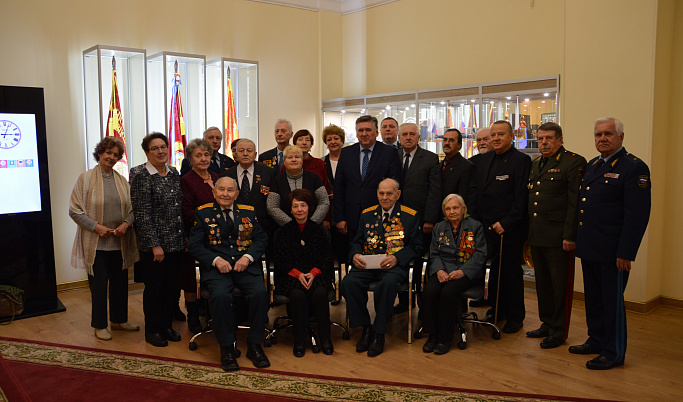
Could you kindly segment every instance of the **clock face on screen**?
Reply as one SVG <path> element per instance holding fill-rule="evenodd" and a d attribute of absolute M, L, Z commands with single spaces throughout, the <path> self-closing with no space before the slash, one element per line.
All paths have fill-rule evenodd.
<path fill-rule="evenodd" d="M 20 142 L 21 138 L 21 132 L 19 128 L 16 124 L 11 121 L 7 120 L 0 120 L 0 149 L 9 149 L 14 147 Z"/>

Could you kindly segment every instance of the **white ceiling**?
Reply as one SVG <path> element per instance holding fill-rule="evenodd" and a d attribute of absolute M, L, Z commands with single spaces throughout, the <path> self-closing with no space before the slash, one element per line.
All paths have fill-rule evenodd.
<path fill-rule="evenodd" d="M 343 14 L 347 14 L 367 9 L 373 7 L 393 2 L 399 0 L 249 0 L 252 1 L 280 5 L 314 11 L 325 10 L 339 12 Z"/>

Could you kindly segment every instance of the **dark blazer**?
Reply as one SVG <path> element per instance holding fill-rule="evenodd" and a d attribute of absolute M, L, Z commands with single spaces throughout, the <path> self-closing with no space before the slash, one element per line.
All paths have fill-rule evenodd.
<path fill-rule="evenodd" d="M 277 153 L 278 149 L 277 146 L 275 148 L 271 149 L 260 154 L 258 158 L 258 162 L 262 162 L 267 166 L 273 168 L 277 170 Z M 276 175 L 280 173 L 279 171 L 276 171 Z"/>
<path fill-rule="evenodd" d="M 407 278 L 408 272 L 408 265 L 410 261 L 422 255 L 423 251 L 423 243 L 419 220 L 416 211 L 397 202 L 394 207 L 390 218 L 393 229 L 385 229 L 382 220 L 382 208 L 379 204 L 365 209 L 360 219 L 360 224 L 351 245 L 349 256 L 350 262 L 355 254 L 373 255 L 387 253 L 387 244 L 386 237 L 399 237 L 391 241 L 396 242 L 395 246 L 399 250 L 389 250 L 389 254 L 395 255 L 399 264 L 389 270 L 399 272 L 402 277 Z"/>
<path fill-rule="evenodd" d="M 346 221 L 349 233 L 356 233 L 362 209 L 377 205 L 377 188 L 380 181 L 386 178 L 393 178 L 402 184 L 402 172 L 398 152 L 394 147 L 376 141 L 370 160 L 366 176 L 363 181 L 361 177 L 360 163 L 361 145 L 357 143 L 342 149 L 338 163 L 334 185 L 334 195 L 333 202 L 335 222 Z"/>
<path fill-rule="evenodd" d="M 220 177 L 229 169 L 236 165 L 233 159 L 221 153 L 216 153 L 220 161 L 220 168 L 215 162 L 212 157 L 210 166 L 207 170 L 215 174 Z M 192 168 L 189 162 L 189 158 L 184 158 L 181 165 L 181 169 L 180 173 L 181 177 L 193 169 Z"/>
<path fill-rule="evenodd" d="M 477 221 L 468 216 L 462 219 L 459 233 L 454 234 L 450 223 L 447 219 L 437 223 L 433 229 L 430 250 L 430 261 L 429 276 L 436 274 L 438 270 L 443 270 L 447 273 L 461 269 L 469 279 L 477 279 L 483 277 L 487 256 L 487 246 L 483 226 Z"/>
<path fill-rule="evenodd" d="M 259 163 L 254 163 L 254 167 L 253 178 L 250 191 L 246 196 L 241 191 L 236 200 L 237 203 L 247 205 L 254 207 L 256 216 L 263 229 L 270 233 L 271 229 L 274 229 L 275 225 L 267 211 L 266 202 L 267 198 L 273 179 L 276 175 L 275 169 L 270 168 L 263 164 Z M 237 165 L 226 171 L 224 175 L 235 179 L 240 187 L 242 178 L 237 178 Z"/>
<path fill-rule="evenodd" d="M 440 166 L 438 156 L 433 152 L 423 149 L 418 146 L 415 153 L 403 182 L 401 197 L 402 204 L 417 210 L 420 215 L 421 222 L 425 222 L 437 223 L 442 217 L 441 207 L 442 195 L 442 187 L 440 173 Z M 404 149 L 398 150 L 401 163 L 404 163 Z"/>
<path fill-rule="evenodd" d="M 441 173 L 442 191 L 442 199 L 451 194 L 457 194 L 463 197 L 466 203 L 468 203 L 470 182 L 474 169 L 474 165 L 471 161 L 466 159 L 458 152 L 453 159 Z M 440 165 L 440 168 L 443 168 L 443 160 Z"/>
<path fill-rule="evenodd" d="M 541 172 L 540 168 L 541 156 L 533 161 L 528 184 L 529 201 L 528 205 L 529 217 L 529 230 L 528 239 L 530 245 L 541 247 L 557 247 L 561 248 L 564 240 L 575 242 L 578 224 L 578 212 L 579 186 L 585 170 L 586 160 L 582 156 L 568 151 L 561 147 L 555 155 L 549 158 Z"/>
<path fill-rule="evenodd" d="M 291 290 L 299 288 L 305 291 L 299 280 L 288 273 L 295 268 L 302 273 L 309 273 L 313 268 L 317 268 L 323 273 L 314 278 L 313 286 L 308 291 L 312 291 L 316 286 L 325 286 L 328 290 L 332 290 L 332 280 L 333 276 L 332 259 L 329 236 L 321 226 L 309 219 L 301 232 L 298 222 L 293 220 L 286 224 L 275 233 L 275 290 L 277 294 L 289 295 Z"/>
<path fill-rule="evenodd" d="M 649 168 L 644 162 L 622 148 L 609 161 L 597 168 L 598 157 L 589 162 L 580 188 L 579 215 L 579 223 L 575 256 L 592 261 L 614 263 L 617 257 L 634 261 L 649 220 L 651 204 L 651 185 Z"/>
<path fill-rule="evenodd" d="M 523 235 L 516 238 L 523 243 L 526 238 L 528 200 L 528 190 L 527 186 L 531 163 L 530 157 L 512 147 L 507 151 L 499 156 L 493 151 L 488 152 L 477 158 L 470 186 L 470 191 L 468 211 L 474 219 L 480 221 L 485 229 L 499 221 L 506 233 L 514 232 L 519 229 L 523 230 Z M 491 166 L 498 157 L 495 167 Z"/>
<path fill-rule="evenodd" d="M 254 260 L 247 268 L 245 272 L 249 272 L 254 275 L 262 275 L 260 259 L 266 249 L 268 240 L 267 236 L 258 223 L 252 207 L 244 205 L 233 204 L 233 211 L 234 223 L 232 231 L 229 231 L 220 206 L 215 202 L 211 204 L 206 204 L 198 208 L 195 213 L 195 220 L 189 236 L 189 251 L 192 256 L 199 261 L 202 279 L 218 279 L 222 274 L 212 265 L 215 257 L 221 257 L 233 265 L 245 254 L 251 255 Z"/>

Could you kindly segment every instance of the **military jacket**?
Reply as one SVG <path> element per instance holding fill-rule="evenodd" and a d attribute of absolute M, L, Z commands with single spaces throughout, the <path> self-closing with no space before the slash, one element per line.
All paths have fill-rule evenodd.
<path fill-rule="evenodd" d="M 450 221 L 444 220 L 436 224 L 432 231 L 432 239 L 430 249 L 430 264 L 429 274 L 432 275 L 442 269 L 447 273 L 461 269 L 469 279 L 482 278 L 487 257 L 487 246 L 483 226 L 477 221 L 470 217 L 464 217 L 461 222 L 459 232 L 454 234 Z"/>

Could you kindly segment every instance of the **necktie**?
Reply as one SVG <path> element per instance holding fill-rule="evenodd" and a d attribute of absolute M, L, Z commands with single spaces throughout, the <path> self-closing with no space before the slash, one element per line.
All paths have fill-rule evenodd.
<path fill-rule="evenodd" d="M 219 168 L 220 168 L 220 164 L 219 159 L 217 156 L 213 156 L 215 157 L 212 157 L 212 162 Z"/>
<path fill-rule="evenodd" d="M 278 151 L 277 158 L 278 170 L 278 174 L 283 164 L 282 153 L 282 151 Z"/>
<path fill-rule="evenodd" d="M 240 192 L 245 195 L 246 195 L 250 192 L 250 188 L 248 176 L 248 171 L 244 169 L 243 173 L 243 177 L 241 185 L 241 190 Z"/>
<path fill-rule="evenodd" d="M 606 161 L 602 158 L 600 158 L 597 162 L 596 170 L 600 168 L 605 162 Z"/>
<path fill-rule="evenodd" d="M 364 149 L 361 151 L 365 154 L 364 155 L 362 162 L 362 173 L 361 171 L 362 179 L 364 180 L 366 176 L 369 163 L 369 154 L 370 150 L 368 149 Z"/>
<path fill-rule="evenodd" d="M 229 231 L 231 233 L 234 227 L 234 223 L 232 218 L 230 215 L 230 214 L 232 210 L 230 209 L 225 209 L 223 210 L 225 218 Z"/>
<path fill-rule="evenodd" d="M 405 155 L 405 160 L 403 168 L 403 176 L 404 178 L 408 175 L 407 174 L 409 168 L 410 160 L 410 155 L 411 154 L 407 153 Z"/>
<path fill-rule="evenodd" d="M 540 161 L 539 168 L 540 171 L 542 171 L 544 167 L 548 160 L 548 158 L 544 157 L 542 157 Z"/>
<path fill-rule="evenodd" d="M 385 226 L 388 222 L 389 218 L 389 213 L 385 212 L 383 215 L 383 220 L 382 222 Z"/>

